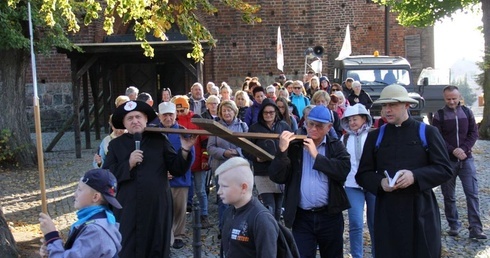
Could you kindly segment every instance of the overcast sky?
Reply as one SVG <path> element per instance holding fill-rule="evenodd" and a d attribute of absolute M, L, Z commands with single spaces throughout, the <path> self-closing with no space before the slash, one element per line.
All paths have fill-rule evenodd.
<path fill-rule="evenodd" d="M 467 13 L 459 12 L 453 16 L 453 20 L 449 19 L 445 19 L 441 22 L 438 22 L 435 27 L 435 64 L 436 68 L 449 68 L 458 60 L 463 59 L 473 61 L 478 61 L 482 60 L 484 45 L 483 35 L 477 28 L 482 25 L 481 16 L 481 12 L 477 13 Z"/>

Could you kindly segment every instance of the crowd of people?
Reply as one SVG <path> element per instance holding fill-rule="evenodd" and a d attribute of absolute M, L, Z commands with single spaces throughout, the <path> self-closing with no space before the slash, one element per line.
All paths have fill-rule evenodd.
<path fill-rule="evenodd" d="M 169 88 L 162 88 L 161 102 L 156 106 L 150 94 L 138 91 L 134 86 L 128 87 L 126 93 L 116 98 L 116 110 L 109 120 L 113 132 L 103 140 L 94 158 L 94 170 L 87 172 L 80 182 L 75 196 L 78 201 L 76 207 L 80 213 L 70 232 L 70 244 L 63 247 L 53 223 L 47 214 L 40 214 L 41 228 L 46 238 L 40 254 L 51 257 L 73 251 L 99 257 L 158 257 L 169 257 L 171 247 L 178 249 L 184 247 L 186 215 L 195 195 L 199 201 L 202 229 L 217 224 L 220 231 L 222 257 L 276 257 L 278 248 L 277 241 L 281 234 L 279 223 L 290 229 L 296 246 L 294 257 L 315 257 L 318 251 L 321 257 L 343 257 L 344 210 L 347 214 L 351 257 L 364 257 L 364 213 L 366 213 L 372 257 L 441 257 L 441 226 L 439 209 L 432 188 L 440 185 L 444 196 L 444 209 L 449 225 L 448 235 L 457 236 L 462 229 L 455 203 L 455 179 L 460 177 L 467 198 L 470 238 L 486 239 L 480 219 L 478 190 L 471 150 L 477 138 L 476 124 L 470 110 L 459 103 L 461 96 L 457 87 L 448 85 L 442 94 L 447 105 L 434 117 L 434 128 L 409 116 L 410 104 L 416 102 L 401 85 L 388 85 L 374 103 L 358 81 L 348 78 L 341 84 L 331 83 L 327 77 L 309 73 L 301 80 L 288 80 L 282 74 L 274 84 L 262 86 L 258 78 L 246 78 L 241 88 L 234 93 L 231 86 L 224 82 L 219 87 L 210 81 L 204 86 L 197 82 L 192 85 L 188 94 L 173 96 Z M 191 118 L 211 119 L 233 132 L 270 133 L 280 137 L 249 140 L 275 157 L 271 160 L 263 160 L 218 135 L 199 135 L 147 132 L 146 127 L 185 129 L 200 129 Z M 210 184 L 216 184 L 218 221 L 210 221 L 207 208 L 212 202 L 207 190 Z M 103 239 L 111 238 L 114 245 L 98 250 L 97 244 L 83 245 L 93 234 L 104 235 Z M 372 105 L 381 105 L 383 117 L 378 121 L 372 118 L 369 111 Z M 111 230 L 92 226 L 91 220 Z M 306 139 L 298 140 L 297 135 L 306 135 Z"/>

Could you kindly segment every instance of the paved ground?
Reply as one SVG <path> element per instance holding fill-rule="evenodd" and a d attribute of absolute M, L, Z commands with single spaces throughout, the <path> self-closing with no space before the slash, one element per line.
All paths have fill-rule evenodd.
<path fill-rule="evenodd" d="M 30 253 L 24 251 L 24 257 L 36 257 L 33 251 L 38 248 L 41 235 L 38 225 L 38 214 L 41 210 L 40 205 L 39 177 L 36 169 L 28 171 L 24 170 L 12 171 L 0 171 L 0 205 L 3 209 L 16 239 L 22 249 L 30 250 Z M 46 185 L 48 200 L 48 208 L 49 212 L 65 235 L 69 227 L 75 220 L 72 195 L 78 180 L 84 172 L 91 168 L 91 161 L 97 145 L 93 143 L 90 149 L 83 149 L 81 159 L 76 159 L 73 149 L 73 135 L 66 135 L 55 148 L 53 152 L 45 154 L 45 160 Z M 442 236 L 443 250 L 443 257 L 490 257 L 490 240 L 480 241 L 468 239 L 468 230 L 463 230 L 459 237 L 451 237 L 446 234 L 447 224 L 442 214 L 443 232 Z M 485 233 L 490 236 L 490 179 L 489 169 L 490 153 L 490 141 L 478 141 L 474 150 L 478 173 L 478 178 L 480 186 L 480 194 L 482 217 Z M 212 222 L 216 222 L 214 227 L 201 231 L 202 250 L 201 257 L 218 257 L 219 247 L 215 198 L 216 193 L 212 192 L 210 198 L 210 217 Z M 193 257 L 192 240 L 192 213 L 188 213 L 187 218 L 187 228 L 188 236 L 185 240 L 186 246 L 179 250 L 172 249 L 172 257 Z M 458 208 L 464 224 L 463 228 L 467 227 L 465 199 L 459 184 L 458 187 Z M 348 230 L 344 233 L 345 239 L 344 257 L 349 257 Z M 46 134 L 44 140 L 44 146 L 48 145 L 53 135 Z M 435 191 L 441 207 L 442 207 L 440 190 L 436 187 Z M 368 236 L 366 232 L 366 243 L 365 249 L 369 258 Z"/>

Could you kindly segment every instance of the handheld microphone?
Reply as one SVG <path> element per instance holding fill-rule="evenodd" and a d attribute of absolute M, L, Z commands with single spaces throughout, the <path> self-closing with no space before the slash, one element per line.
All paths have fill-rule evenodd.
<path fill-rule="evenodd" d="M 142 134 L 140 133 L 134 133 L 135 146 L 135 150 L 140 150 L 140 145 L 142 137 Z"/>
<path fill-rule="evenodd" d="M 135 150 L 140 150 L 140 145 L 142 137 L 142 134 L 140 133 L 134 133 L 135 146 Z M 141 164 L 138 161 L 137 165 Z"/>

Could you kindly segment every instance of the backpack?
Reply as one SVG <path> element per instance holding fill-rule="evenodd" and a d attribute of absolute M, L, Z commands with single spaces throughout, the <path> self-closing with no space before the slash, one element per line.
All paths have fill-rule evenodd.
<path fill-rule="evenodd" d="M 277 257 L 280 258 L 298 258 L 300 257 L 298 248 L 295 241 L 291 231 L 285 226 L 278 222 L 279 232 L 278 230 L 277 249 Z M 260 215 L 261 213 L 265 212 L 269 212 L 267 209 L 256 214 L 256 217 Z"/>
<path fill-rule="evenodd" d="M 422 142 L 422 145 L 427 152 L 428 150 L 428 145 L 425 132 L 426 124 L 422 122 L 419 125 L 419 136 Z M 383 138 L 386 126 L 386 124 L 383 124 L 379 129 L 379 133 L 376 141 L 375 150 L 377 151 Z"/>

